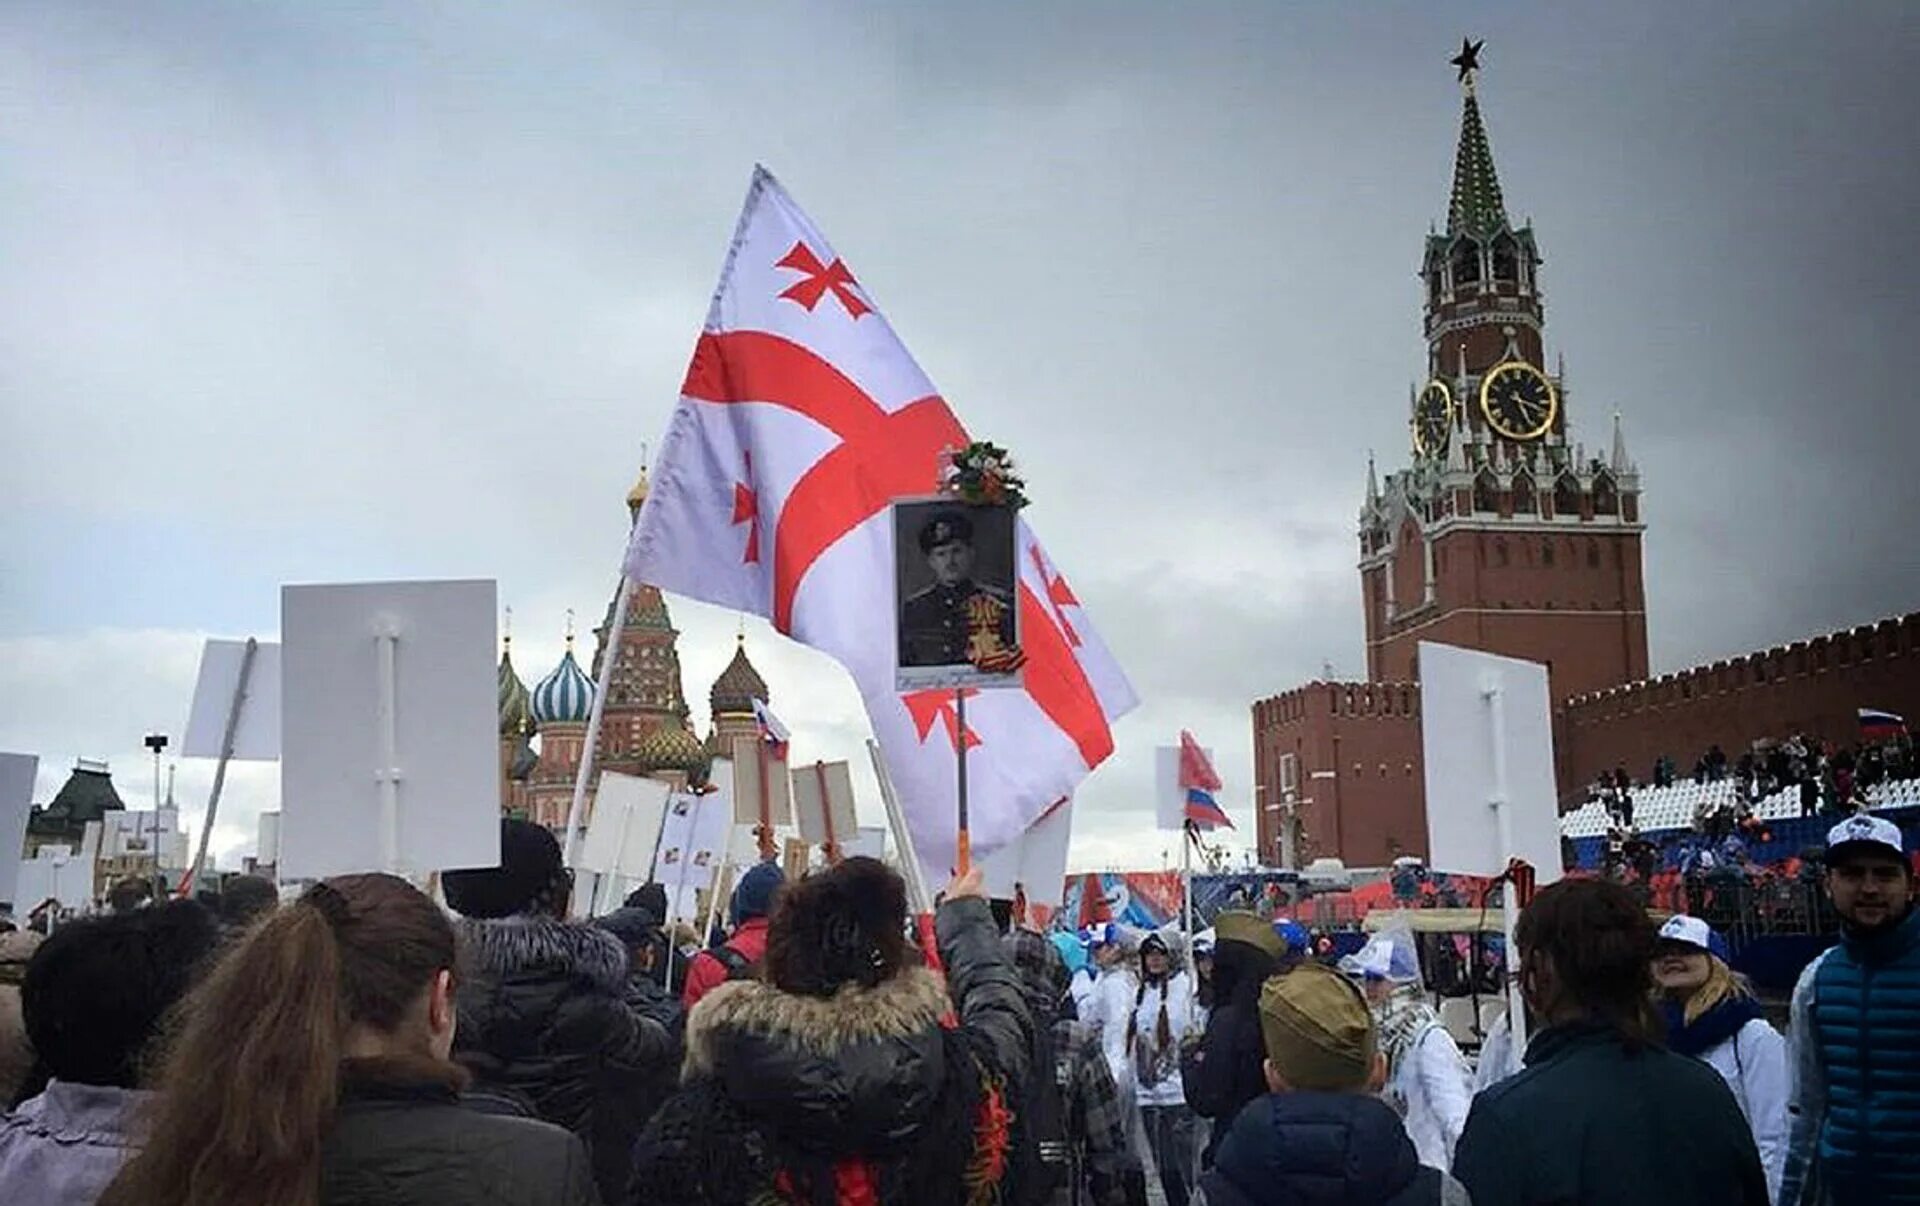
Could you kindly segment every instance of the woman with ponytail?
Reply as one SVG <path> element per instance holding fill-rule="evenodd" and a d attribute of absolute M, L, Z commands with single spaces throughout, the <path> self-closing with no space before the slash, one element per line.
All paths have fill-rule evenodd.
<path fill-rule="evenodd" d="M 1748 1121 L 1767 1176 L 1770 1195 L 1777 1201 L 1784 1168 L 1789 1128 L 1788 1101 L 1790 1090 L 1786 1040 L 1766 1019 L 1749 985 L 1727 965 L 1725 940 L 1701 919 L 1675 914 L 1660 929 L 1652 970 L 1668 1032 L 1668 1046 L 1677 1053 L 1703 1060 L 1722 1076 Z"/>
<path fill-rule="evenodd" d="M 291 1206 L 357 1206 L 473 1202 L 586 1206 L 598 1202 L 582 1147 L 567 1131 L 531 1120 L 484 1116 L 461 1109 L 457 1099 L 466 1077 L 448 1058 L 454 1032 L 455 936 L 449 921 L 427 897 L 397 877 L 367 873 L 329 879 L 248 931 L 186 999 L 160 1073 L 144 1151 L 124 1167 L 101 1199 L 102 1206 L 219 1206 L 246 1201 Z"/>
<path fill-rule="evenodd" d="M 1193 1185 L 1196 1150 L 1193 1115 L 1186 1102 L 1180 1068 L 1181 1044 L 1196 1029 L 1193 1009 L 1195 992 L 1187 975 L 1175 967 L 1170 946 L 1158 932 L 1145 937 L 1139 949 L 1139 974 L 1131 992 L 1120 997 L 1122 1016 L 1108 1019 L 1102 1037 L 1117 1083 L 1131 1088 L 1144 1127 L 1145 1157 L 1150 1156 L 1169 1206 L 1186 1206 Z"/>

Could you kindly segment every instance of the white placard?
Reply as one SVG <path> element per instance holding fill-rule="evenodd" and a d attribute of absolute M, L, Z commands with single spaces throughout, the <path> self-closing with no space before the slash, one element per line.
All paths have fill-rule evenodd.
<path fill-rule="evenodd" d="M 793 823 L 790 780 L 787 762 L 767 757 L 763 763 L 761 755 L 766 743 L 757 738 L 741 737 L 734 740 L 730 779 L 734 821 L 739 824 L 754 826 L 759 824 L 762 786 L 764 780 L 770 823 L 776 827 L 791 827 Z"/>
<path fill-rule="evenodd" d="M 266 865 L 277 865 L 280 841 L 280 824 L 281 814 L 277 811 L 265 811 L 259 815 L 255 858 L 256 863 Z"/>
<path fill-rule="evenodd" d="M 659 846 L 653 865 L 653 879 L 667 887 L 672 915 L 675 919 L 692 918 L 696 893 L 710 886 L 721 867 L 732 818 L 724 800 L 712 795 L 703 797 L 677 793 L 671 798 L 661 830 Z"/>
<path fill-rule="evenodd" d="M 37 772 L 38 754 L 0 753 L 0 903 L 16 903 L 15 892 L 18 881 L 18 868 L 24 857 L 25 835 Z"/>
<path fill-rule="evenodd" d="M 651 866 L 671 792 L 664 782 L 613 772 L 602 772 L 596 793 L 593 813 L 575 865 L 595 873 L 631 877 L 645 874 Z"/>
<path fill-rule="evenodd" d="M 791 775 L 794 813 L 801 838 L 811 845 L 822 845 L 828 841 L 830 832 L 835 843 L 842 846 L 858 834 L 858 823 L 849 763 L 841 762 L 819 763 L 794 768 Z"/>
<path fill-rule="evenodd" d="M 866 857 L 885 862 L 887 851 L 887 828 L 884 826 L 858 827 L 855 837 L 842 843 L 842 853 L 844 857 Z"/>
<path fill-rule="evenodd" d="M 225 732 L 245 653 L 245 641 L 209 639 L 204 646 L 187 729 L 182 744 L 182 757 L 220 758 Z M 282 662 L 279 644 L 260 642 L 257 646 L 235 732 L 233 759 L 277 761 L 281 751 Z"/>
<path fill-rule="evenodd" d="M 495 652 L 496 589 L 490 580 L 283 587 L 282 596 L 282 878 L 316 878 L 357 871 L 387 870 L 386 843 L 391 839 L 398 870 L 408 874 L 499 865 L 499 781 Z M 393 635 L 394 768 L 383 767 L 381 641 Z M 383 822 L 381 774 L 389 768 L 399 772 L 393 834 Z"/>
<path fill-rule="evenodd" d="M 14 903 L 14 918 L 22 924 L 32 911 L 49 898 L 56 898 L 64 908 L 76 911 L 86 910 L 93 902 L 94 867 L 92 862 L 73 855 L 64 846 L 38 850 L 36 859 L 21 861 L 16 887 L 19 897 Z"/>
<path fill-rule="evenodd" d="M 1438 870 L 1491 876 L 1504 871 L 1510 854 L 1532 864 L 1540 887 L 1556 881 L 1562 875 L 1547 668 L 1541 664 L 1422 641 L 1418 650 L 1421 685 L 1422 735 L 1430 866 Z M 1504 846 L 1492 801 L 1497 789 L 1495 742 L 1504 750 L 1506 796 L 1510 802 L 1511 850 Z M 1497 710 L 1488 693 L 1499 692 Z"/>
<path fill-rule="evenodd" d="M 1057 906 L 1064 892 L 1067 858 L 1072 826 L 1073 802 L 1068 799 L 1047 812 L 1015 842 L 1004 847 L 980 861 L 989 895 L 996 899 L 1012 900 L 1018 890 L 1023 890 L 1027 899 Z"/>
<path fill-rule="evenodd" d="M 1179 785 L 1180 748 L 1162 746 L 1155 749 L 1155 791 L 1156 825 L 1161 831 L 1184 832 L 1186 818 L 1186 789 Z M 1215 764 L 1215 751 L 1209 747 L 1202 747 L 1209 764 Z"/>

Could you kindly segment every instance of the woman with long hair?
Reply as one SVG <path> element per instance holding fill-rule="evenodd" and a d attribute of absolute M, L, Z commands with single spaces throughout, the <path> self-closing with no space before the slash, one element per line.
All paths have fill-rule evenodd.
<path fill-rule="evenodd" d="M 528 1119 L 486 1116 L 462 1109 L 457 1099 L 466 1077 L 449 1059 L 455 1024 L 456 941 L 450 922 L 428 898 L 398 877 L 365 873 L 325 880 L 248 931 L 186 999 L 160 1075 L 145 1149 L 125 1166 L 101 1199 L 102 1206 L 217 1206 L 248 1201 L 290 1206 L 384 1206 L 471 1201 L 587 1206 L 598 1201 L 581 1144 L 567 1131 Z"/>
<path fill-rule="evenodd" d="M 1031 1021 L 1016 972 L 1003 951 L 976 869 L 950 886 L 934 920 L 945 976 L 919 963 L 906 939 L 906 891 L 900 876 L 876 860 L 857 856 L 788 886 L 773 909 L 760 977 L 722 983 L 703 996 L 687 1018 L 687 1054 L 682 1089 L 653 1117 L 639 1143 L 637 1179 L 650 1206 L 767 1206 L 780 1202 L 822 1206 L 987 1206 L 999 1201 L 1008 1165 L 1013 1108 L 1028 1077 Z"/>
<path fill-rule="evenodd" d="M 1700 1059 L 1714 1068 L 1727 1083 L 1750 1126 L 1767 1176 L 1770 1196 L 1777 1201 L 1785 1160 L 1789 1127 L 1788 1102 L 1790 1091 L 1786 1039 L 1765 1019 L 1748 983 L 1725 963 L 1725 941 L 1701 919 L 1678 914 L 1662 925 L 1652 969 L 1672 1051 Z"/>
<path fill-rule="evenodd" d="M 1119 996 L 1121 1016 L 1108 1018 L 1102 1038 L 1116 1083 L 1131 1091 L 1139 1110 L 1144 1136 L 1143 1164 L 1149 1156 L 1170 1206 L 1186 1206 L 1195 1180 L 1194 1116 L 1186 1101 L 1179 1060 L 1184 1039 L 1197 1032 L 1193 1010 L 1194 990 L 1188 975 L 1176 965 L 1171 947 L 1159 932 L 1146 936 L 1139 947 L 1139 974 L 1132 982 L 1133 991 Z"/>

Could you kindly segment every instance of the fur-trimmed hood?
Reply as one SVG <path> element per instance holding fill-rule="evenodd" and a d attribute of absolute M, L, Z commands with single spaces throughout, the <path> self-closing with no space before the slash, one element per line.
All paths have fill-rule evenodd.
<path fill-rule="evenodd" d="M 514 979 L 542 973 L 580 979 L 615 995 L 624 993 L 627 976 L 627 951 L 617 937 L 602 928 L 543 917 L 525 915 L 493 920 L 457 919 L 456 929 L 471 972 L 490 978 Z"/>
<path fill-rule="evenodd" d="M 762 981 L 731 981 L 712 990 L 688 1016 L 685 1079 L 712 1077 L 743 1112 L 798 1146 L 820 1152 L 851 1151 L 878 1153 L 910 1143 L 930 1117 L 947 1071 L 941 1020 L 952 1008 L 944 979 L 927 968 L 910 968 L 870 990 L 848 985 L 830 999 L 788 994 Z"/>

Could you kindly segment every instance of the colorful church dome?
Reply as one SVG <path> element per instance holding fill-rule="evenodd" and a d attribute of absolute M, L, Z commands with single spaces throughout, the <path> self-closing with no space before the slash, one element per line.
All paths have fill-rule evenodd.
<path fill-rule="evenodd" d="M 683 716 L 659 727 L 642 740 L 637 751 L 637 758 L 646 773 L 677 771 L 686 774 L 690 781 L 702 779 L 710 769 L 710 758 L 702 744 L 687 727 Z"/>
<path fill-rule="evenodd" d="M 710 692 L 710 707 L 712 715 L 753 715 L 755 700 L 765 704 L 769 700 L 768 686 L 745 654 L 743 635 L 739 641 L 734 657 L 712 685 Z"/>
<path fill-rule="evenodd" d="M 522 735 L 532 733 L 535 727 L 532 713 L 530 692 L 513 667 L 510 657 L 510 636 L 503 643 L 503 650 L 498 670 L 498 708 L 499 732 L 503 735 Z"/>
<path fill-rule="evenodd" d="M 570 637 L 566 651 L 559 665 L 531 692 L 531 709 L 534 720 L 541 726 L 553 724 L 585 724 L 590 718 L 594 690 L 593 684 L 576 663 Z"/>

